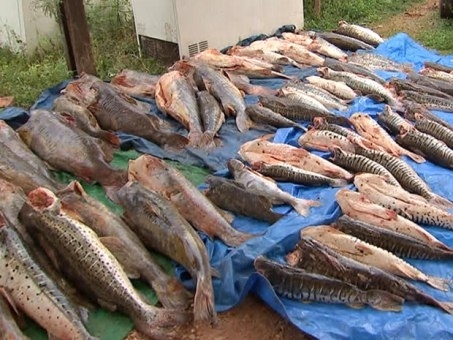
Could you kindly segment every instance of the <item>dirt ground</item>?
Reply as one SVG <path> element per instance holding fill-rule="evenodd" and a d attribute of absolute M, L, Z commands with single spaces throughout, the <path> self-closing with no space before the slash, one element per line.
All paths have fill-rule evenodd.
<path fill-rule="evenodd" d="M 206 327 L 200 328 L 189 326 L 176 330 L 176 337 L 185 340 L 235 340 L 239 338 L 251 340 L 259 339 L 300 340 L 312 339 L 313 338 L 303 333 L 290 323 L 281 317 L 256 297 L 249 296 L 238 306 L 229 311 L 219 314 L 219 323 L 217 327 L 213 328 Z M 391 36 L 399 32 L 405 32 L 411 36 L 416 37 L 418 33 L 427 28 L 438 18 L 438 0 L 428 0 L 414 6 L 405 12 L 377 23 L 372 26 L 374 30 L 384 37 Z M 128 340 L 137 340 L 142 339 L 136 332 L 132 332 Z"/>

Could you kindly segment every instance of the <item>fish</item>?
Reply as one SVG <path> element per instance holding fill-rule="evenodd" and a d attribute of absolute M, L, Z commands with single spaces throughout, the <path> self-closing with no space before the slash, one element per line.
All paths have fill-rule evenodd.
<path fill-rule="evenodd" d="M 140 102 L 118 91 L 111 85 L 100 82 L 96 82 L 91 85 L 91 89 L 97 93 L 96 100 L 87 107 L 97 120 L 99 125 L 102 129 L 111 131 L 122 132 L 144 138 L 160 146 L 174 150 L 180 150 L 186 147 L 189 142 L 187 138 L 174 132 L 168 122 L 160 118 L 155 114 L 150 112 L 149 106 L 142 106 L 144 102 Z"/>
<path fill-rule="evenodd" d="M 392 138 L 384 129 L 380 127 L 378 123 L 367 114 L 358 112 L 353 114 L 350 118 L 351 123 L 353 124 L 357 132 L 364 137 L 370 140 L 384 148 L 389 154 L 399 157 L 400 156 L 405 155 L 409 157 L 417 163 L 421 163 L 426 162 L 424 158 L 404 148 L 395 142 Z"/>
<path fill-rule="evenodd" d="M 341 110 L 343 111 L 347 109 L 346 102 L 339 98 L 333 95 L 329 92 L 323 89 L 318 87 L 311 84 L 306 84 L 294 81 L 290 81 L 280 91 L 284 93 L 285 90 L 294 90 L 298 91 L 315 99 L 320 103 L 327 109 Z"/>
<path fill-rule="evenodd" d="M 333 32 L 320 32 L 322 33 L 317 33 L 317 35 L 332 44 L 343 50 L 350 51 L 356 51 L 361 49 L 366 50 L 373 50 L 375 46 L 373 46 L 355 38 L 354 38 Z"/>
<path fill-rule="evenodd" d="M 63 186 L 51 178 L 42 175 L 42 173 L 36 171 L 24 157 L 20 157 L 5 145 L 1 145 L 0 150 L 0 178 L 9 182 L 21 188 L 26 194 L 40 186 L 46 187 L 52 190 L 57 190 Z"/>
<path fill-rule="evenodd" d="M 50 338 L 59 339 L 97 339 L 89 334 L 85 328 L 73 305 L 68 301 L 63 293 L 47 275 L 40 266 L 31 256 L 20 237 L 2 214 L 0 215 L 0 286 L 15 308 L 22 311 L 47 331 Z"/>
<path fill-rule="evenodd" d="M 215 140 L 215 136 L 217 136 L 222 126 L 225 121 L 225 116 L 221 109 L 220 105 L 214 97 L 207 91 L 198 91 L 197 94 L 197 104 L 199 109 L 201 121 L 203 125 L 203 137 L 207 142 L 205 143 L 207 147 L 215 148 L 220 142 Z"/>
<path fill-rule="evenodd" d="M 238 74 L 232 71 L 224 71 L 224 73 L 227 77 L 233 84 L 233 85 L 246 94 L 253 95 L 277 95 L 277 90 L 267 87 L 255 84 L 251 84 L 250 79 L 245 75 Z"/>
<path fill-rule="evenodd" d="M 306 94 L 305 91 L 299 89 L 295 87 L 289 86 L 287 85 L 281 89 L 280 96 L 290 99 L 296 104 L 302 105 L 306 105 L 322 112 L 330 112 L 324 105 L 324 104 L 319 101 L 311 96 Z"/>
<path fill-rule="evenodd" d="M 94 137 L 99 138 L 109 143 L 115 147 L 119 147 L 121 143 L 119 137 L 112 132 L 101 129 L 95 117 L 87 108 L 80 105 L 75 102 L 65 95 L 62 95 L 55 99 L 53 106 L 54 112 L 59 112 L 63 114 L 68 115 L 74 120 L 77 127 L 88 134 Z"/>
<path fill-rule="evenodd" d="M 403 127 L 405 130 L 413 128 L 413 126 L 410 122 L 404 119 L 399 115 L 393 111 L 391 107 L 385 104 L 383 111 L 377 114 L 377 121 L 392 134 L 398 134 Z"/>
<path fill-rule="evenodd" d="M 28 200 L 20 214 L 21 222 L 26 220 L 36 228 L 55 249 L 66 262 L 65 271 L 70 270 L 77 279 L 80 288 L 95 296 L 98 303 L 109 310 L 119 309 L 130 317 L 138 331 L 150 337 L 160 338 L 168 338 L 165 329 L 188 321 L 189 314 L 180 310 L 158 308 L 146 303 L 135 290 L 120 264 L 103 244 L 94 231 L 84 224 L 61 212 L 61 204 L 58 198 L 50 191 L 44 188 L 38 188 L 28 194 Z"/>
<path fill-rule="evenodd" d="M 427 86 L 445 93 L 451 96 L 453 96 L 453 87 L 452 83 L 441 79 L 438 79 L 432 78 L 418 74 L 414 72 L 410 72 L 409 74 L 408 72 L 408 78 L 413 81 L 419 85 Z"/>
<path fill-rule="evenodd" d="M 436 164 L 446 168 L 453 168 L 453 150 L 448 147 L 445 143 L 428 134 L 421 132 L 414 128 L 407 130 L 403 129 L 399 135 L 397 135 L 395 139 L 397 143 L 404 147 L 416 152 Z"/>
<path fill-rule="evenodd" d="M 408 80 L 397 78 L 393 78 L 389 80 L 388 85 L 391 89 L 392 88 L 398 93 L 401 91 L 406 90 L 433 95 L 439 97 L 447 99 L 453 99 L 450 95 L 431 87 L 418 84 Z"/>
<path fill-rule="evenodd" d="M 415 122 L 414 127 L 420 132 L 428 134 L 441 141 L 445 143 L 449 148 L 453 148 L 453 131 L 446 127 L 434 121 L 430 120 L 419 114 L 415 114 Z"/>
<path fill-rule="evenodd" d="M 313 31 L 307 31 L 309 32 L 303 31 L 305 32 L 292 33 L 294 32 L 282 32 L 281 37 L 286 41 L 294 43 L 307 47 L 312 43 L 315 36 Z M 299 34 L 302 33 L 304 34 Z"/>
<path fill-rule="evenodd" d="M 377 267 L 383 270 L 402 277 L 423 282 L 438 290 L 445 291 L 449 290 L 448 280 L 442 278 L 430 276 L 422 272 L 400 258 L 381 248 L 371 245 L 352 236 L 344 233 L 330 226 L 313 226 L 301 229 L 301 238 L 309 236 L 338 252 L 345 256 L 349 257 L 362 263 Z"/>
<path fill-rule="evenodd" d="M 38 174 L 51 180 L 55 179 L 54 178 L 46 163 L 40 158 L 23 142 L 18 133 L 11 128 L 4 120 L 0 120 L 0 144 L 2 147 L 6 147 L 10 150 L 16 155 L 23 160 Z"/>
<path fill-rule="evenodd" d="M 305 78 L 310 84 L 317 86 L 331 93 L 336 96 L 345 100 L 352 100 L 357 97 L 357 93 L 353 90 L 345 83 L 341 81 L 335 81 L 322 78 L 318 76 L 310 76 Z"/>
<path fill-rule="evenodd" d="M 315 117 L 313 120 L 313 128 L 319 130 L 323 130 L 330 131 L 345 137 L 350 141 L 359 145 L 365 148 L 368 148 L 376 150 L 384 151 L 384 149 L 380 146 L 363 137 L 354 131 L 339 125 L 333 124 L 329 124 L 324 118 L 320 117 Z"/>
<path fill-rule="evenodd" d="M 232 227 L 218 211 L 214 205 L 188 180 L 178 171 L 170 166 L 162 160 L 150 155 L 142 155 L 136 159 L 129 161 L 128 172 L 129 180 L 138 182 L 148 189 L 156 191 L 171 201 L 185 219 L 191 223 L 194 228 L 205 233 L 211 237 L 217 237 L 230 247 L 236 247 L 256 236 L 240 232 Z"/>
<path fill-rule="evenodd" d="M 376 267 L 367 265 L 342 255 L 312 238 L 308 237 L 303 237 L 296 245 L 295 250 L 288 254 L 286 258 L 289 265 L 298 267 L 307 271 L 330 277 L 355 285 L 360 289 L 365 290 L 383 290 L 395 295 L 399 296 L 408 301 L 412 301 L 432 306 L 440 309 L 450 314 L 453 314 L 453 307 L 452 303 L 439 301 L 408 282 L 394 275 L 380 269 Z"/>
<path fill-rule="evenodd" d="M 444 81 L 451 82 L 453 81 L 453 74 L 428 67 L 423 67 L 419 72 L 421 75 L 426 76 L 432 78 L 439 79 Z"/>
<path fill-rule="evenodd" d="M 448 250 L 448 248 L 441 242 L 424 229 L 413 222 L 399 215 L 395 211 L 383 207 L 378 204 L 372 203 L 364 193 L 347 190 L 341 190 L 336 193 L 336 198 L 339 205 L 344 214 L 352 218 L 365 222 L 373 224 L 377 226 L 395 231 L 417 239 L 431 245 L 431 246 Z"/>
<path fill-rule="evenodd" d="M 362 65 L 372 70 L 381 70 L 399 72 L 404 72 L 409 69 L 410 71 L 414 66 L 411 64 L 404 64 L 396 62 L 384 56 L 375 53 L 367 52 L 356 52 L 348 57 L 348 62 L 350 62 Z"/>
<path fill-rule="evenodd" d="M 240 132 L 244 132 L 250 129 L 252 122 L 245 113 L 245 109 L 246 107 L 245 102 L 240 92 L 226 76 L 217 71 L 205 64 L 191 62 L 187 65 L 194 68 L 195 75 L 201 79 L 204 86 L 221 104 L 224 113 L 228 116 L 236 116 L 236 126 Z"/>
<path fill-rule="evenodd" d="M 304 131 L 308 130 L 300 124 L 281 115 L 259 104 L 251 104 L 253 105 L 248 105 L 245 112 L 255 123 L 260 124 L 267 124 L 278 128 L 289 127 L 293 127 Z"/>
<path fill-rule="evenodd" d="M 228 54 L 236 55 L 241 56 L 246 56 L 265 61 L 273 64 L 280 65 L 290 65 L 298 68 L 302 67 L 296 61 L 288 57 L 270 50 L 262 49 L 257 49 L 236 45 L 229 49 Z"/>
<path fill-rule="evenodd" d="M 315 117 L 325 117 L 329 122 L 342 124 L 350 126 L 348 118 L 341 116 L 335 115 L 325 108 L 323 109 L 318 106 L 313 106 L 310 102 L 298 100 L 297 101 L 293 98 L 270 96 L 258 96 L 259 102 L 261 105 L 285 117 L 294 121 L 307 121 L 311 122 Z"/>
<path fill-rule="evenodd" d="M 387 82 L 383 78 L 378 76 L 374 71 L 362 65 L 357 64 L 348 62 L 348 63 L 343 62 L 330 58 L 326 58 L 323 66 L 331 69 L 335 71 L 339 71 L 352 73 L 364 76 L 373 80 L 381 84 L 382 85 L 386 85 Z"/>
<path fill-rule="evenodd" d="M 319 35 L 315 33 L 311 35 L 313 38 L 311 43 L 307 47 L 310 51 L 315 52 L 324 56 L 336 59 L 340 61 L 348 61 L 348 55 L 343 50 L 331 43 L 319 36 Z"/>
<path fill-rule="evenodd" d="M 442 98 L 435 96 L 421 93 L 413 91 L 403 90 L 399 94 L 403 99 L 410 100 L 414 101 L 420 104 L 423 104 L 426 108 L 434 110 L 438 110 L 448 112 L 453 112 L 453 100 Z"/>
<path fill-rule="evenodd" d="M 112 78 L 110 82 L 112 85 L 121 91 L 131 96 L 144 97 L 149 97 L 154 98 L 156 86 L 159 79 L 161 75 L 155 74 L 151 74 L 128 69 L 123 69 Z"/>
<path fill-rule="evenodd" d="M 5 299 L 2 296 L 0 299 L 0 339 L 5 340 L 29 340 L 30 338 L 24 335 L 21 330 L 17 324 Z"/>
<path fill-rule="evenodd" d="M 321 202 L 314 200 L 308 200 L 295 197 L 279 188 L 274 180 L 264 176 L 244 165 L 241 161 L 234 159 L 230 159 L 227 163 L 228 170 L 234 178 L 235 181 L 243 186 L 247 190 L 256 194 L 265 196 L 270 198 L 274 203 L 281 202 L 291 205 L 301 216 L 308 216 L 310 212 L 309 209 L 312 207 L 317 207 L 321 205 Z"/>
<path fill-rule="evenodd" d="M 334 71 L 326 67 L 321 67 L 316 70 L 321 74 L 323 78 L 338 81 L 343 81 L 347 85 L 354 90 L 359 92 L 363 95 L 367 95 L 371 96 L 376 99 L 382 100 L 388 103 L 389 105 L 394 106 L 397 104 L 397 100 L 389 90 L 379 83 L 371 79 L 365 78 L 349 72 L 344 72 Z"/>
<path fill-rule="evenodd" d="M 368 174 L 360 174 L 355 177 L 354 182 L 359 191 L 365 195 L 369 200 L 386 208 L 393 210 L 401 216 L 414 222 L 423 224 L 436 226 L 448 229 L 453 229 L 453 215 L 429 203 L 424 197 L 410 193 L 400 187 L 398 188 L 388 183 L 380 176 L 376 176 Z"/>
<path fill-rule="evenodd" d="M 402 233 L 392 231 L 369 223 L 354 219 L 346 215 L 342 215 L 334 224 L 335 228 L 345 233 L 356 237 L 368 243 L 386 250 L 400 257 L 427 260 L 437 260 L 442 259 L 447 260 L 453 258 L 453 249 L 448 250 L 430 246 L 424 242 L 415 238 L 406 235 Z"/>
<path fill-rule="evenodd" d="M 342 187 L 347 185 L 348 183 L 345 179 L 333 178 L 321 175 L 317 173 L 298 168 L 289 164 L 267 164 L 264 162 L 252 163 L 252 169 L 267 177 L 273 178 L 275 180 L 295 183 L 310 186 L 315 186 L 328 185 L 334 187 Z"/>
<path fill-rule="evenodd" d="M 348 36 L 357 39 L 375 47 L 384 42 L 384 40 L 379 34 L 368 28 L 358 25 L 354 24 L 350 24 L 343 20 L 338 22 L 338 27 L 333 31 L 336 33 Z"/>
<path fill-rule="evenodd" d="M 402 298 L 384 291 L 376 290 L 362 291 L 355 286 L 346 282 L 321 275 L 308 272 L 302 269 L 293 267 L 270 260 L 262 256 L 258 256 L 254 261 L 255 270 L 267 279 L 277 294 L 281 295 L 288 298 L 303 301 L 311 301 L 329 303 L 342 303 L 354 308 L 362 308 L 365 304 L 379 311 L 401 311 L 403 302 Z"/>
<path fill-rule="evenodd" d="M 401 187 L 399 183 L 396 179 L 385 167 L 378 163 L 364 156 L 352 153 L 346 152 L 340 148 L 334 147 L 331 151 L 331 156 L 329 159 L 335 164 L 355 173 L 370 173 L 380 175 L 384 177 L 388 182 L 395 186 Z"/>
<path fill-rule="evenodd" d="M 429 68 L 445 72 L 449 73 L 453 72 L 453 68 L 439 63 L 427 61 L 423 61 L 425 62 L 423 63 L 425 68 Z"/>
<path fill-rule="evenodd" d="M 43 110 L 36 110 L 31 112 L 31 116 L 28 121 L 17 130 L 22 139 L 40 158 L 44 160 L 56 169 L 69 172 L 81 178 L 90 183 L 97 182 L 104 186 L 108 195 L 112 195 L 112 190 L 116 187 L 122 186 L 127 180 L 125 171 L 113 168 L 105 160 L 103 152 L 99 144 L 99 140 L 93 137 L 88 135 L 82 131 L 67 124 L 49 111 Z"/>
<path fill-rule="evenodd" d="M 72 81 L 68 83 L 68 84 L 60 93 L 68 97 L 68 98 L 85 107 L 87 107 L 92 104 L 96 101 L 97 93 L 92 87 L 93 83 L 101 82 L 103 81 L 95 76 L 84 73 L 82 73 L 79 78 Z"/>
<path fill-rule="evenodd" d="M 217 317 L 214 302 L 214 295 L 211 277 L 211 268 L 207 251 L 201 239 L 189 223 L 181 216 L 176 208 L 167 200 L 156 192 L 145 188 L 137 182 L 130 182 L 118 191 L 118 199 L 124 210 L 123 217 L 141 238 L 147 246 L 169 257 L 186 268 L 197 283 L 193 310 L 195 322 L 206 321 L 217 324 Z"/>
<path fill-rule="evenodd" d="M 355 146 L 348 138 L 336 133 L 326 130 L 311 129 L 303 134 L 298 138 L 298 145 L 305 148 L 309 150 L 314 150 L 327 152 L 334 146 L 338 147 L 347 152 L 355 152 Z"/>
<path fill-rule="evenodd" d="M 428 184 L 421 179 L 418 174 L 414 171 L 412 167 L 402 160 L 387 153 L 378 151 L 365 149 L 359 146 L 356 146 L 356 153 L 366 157 L 382 165 L 395 177 L 402 187 L 408 191 L 422 196 L 432 203 L 437 204 L 445 208 L 453 208 L 452 202 L 432 192 L 432 191 Z"/>
<path fill-rule="evenodd" d="M 241 146 L 238 153 L 241 158 L 251 164 L 254 163 L 263 161 L 270 164 L 277 164 L 286 163 L 308 171 L 314 172 L 328 177 L 344 179 L 348 181 L 352 179 L 353 175 L 349 172 L 321 157 L 311 153 L 306 150 L 289 145 L 286 144 L 274 143 L 261 139 L 257 139 L 245 143 Z"/>
<path fill-rule="evenodd" d="M 141 278 L 147 281 L 153 289 L 162 305 L 167 308 L 185 309 L 190 304 L 191 295 L 176 278 L 169 275 L 163 270 L 147 250 L 141 241 L 124 221 L 116 214 L 99 201 L 93 198 L 86 193 L 78 181 L 72 181 L 67 187 L 57 193 L 61 203 L 63 212 L 90 227 L 97 234 L 101 241 L 118 260 L 127 274 L 132 278 Z"/>
<path fill-rule="evenodd" d="M 210 200 L 217 206 L 221 208 L 241 215 L 250 217 L 268 222 L 272 224 L 276 222 L 285 215 L 272 211 L 272 203 L 271 199 L 265 196 L 256 194 L 248 191 L 234 181 L 232 180 L 217 176 L 209 175 L 205 181 L 209 187 L 204 193 L 206 197 Z"/>
<path fill-rule="evenodd" d="M 435 122 L 447 128 L 453 132 L 453 126 L 433 113 L 427 109 L 423 105 L 410 101 L 403 101 L 404 109 L 404 117 L 412 122 L 416 122 L 416 114 L 421 115 L 425 118 Z"/>
<path fill-rule="evenodd" d="M 155 96 L 157 106 L 162 112 L 167 114 L 183 125 L 189 132 L 188 138 L 190 147 L 206 147 L 213 142 L 208 134 L 203 135 L 203 128 L 195 92 L 187 79 L 178 71 L 171 71 L 162 75 L 157 83 Z"/>

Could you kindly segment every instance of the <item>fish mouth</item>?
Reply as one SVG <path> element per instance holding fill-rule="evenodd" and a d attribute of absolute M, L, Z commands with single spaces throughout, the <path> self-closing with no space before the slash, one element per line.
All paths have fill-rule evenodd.
<path fill-rule="evenodd" d="M 41 187 L 34 190 L 29 193 L 28 198 L 30 204 L 34 209 L 42 211 L 45 210 L 53 210 L 53 208 L 57 206 L 58 200 L 52 191 L 42 187 Z"/>

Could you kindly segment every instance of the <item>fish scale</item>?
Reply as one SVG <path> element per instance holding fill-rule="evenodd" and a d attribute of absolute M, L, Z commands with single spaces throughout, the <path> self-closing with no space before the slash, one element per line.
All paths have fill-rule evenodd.
<path fill-rule="evenodd" d="M 362 155 L 355 154 L 346 152 L 336 147 L 332 152 L 333 157 L 329 159 L 335 164 L 345 168 L 346 169 L 357 173 L 364 172 L 371 173 L 384 176 L 391 183 L 396 186 L 401 186 L 397 179 L 393 176 L 391 172 L 387 170 L 384 166 L 377 162 L 373 160 Z"/>
<path fill-rule="evenodd" d="M 417 119 L 414 125 L 416 129 L 423 133 L 428 134 L 439 140 L 444 142 L 448 147 L 453 148 L 453 131 L 449 129 L 434 121 L 422 117 Z"/>
<path fill-rule="evenodd" d="M 312 129 L 305 133 L 300 136 L 298 140 L 298 144 L 303 147 L 308 149 L 312 149 L 322 151 L 328 151 L 335 146 L 340 148 L 346 151 L 354 151 L 354 144 L 347 138 L 341 135 L 334 132 L 328 130 L 324 130 Z"/>
<path fill-rule="evenodd" d="M 405 99 L 412 100 L 420 104 L 423 104 L 426 108 L 431 109 L 444 111 L 449 112 L 453 112 L 453 100 L 450 100 L 431 95 L 427 94 L 417 93 L 419 92 L 411 91 L 404 90 L 400 91 L 400 95 Z"/>
<path fill-rule="evenodd" d="M 432 136 L 425 133 L 420 132 L 415 129 L 412 129 L 401 135 L 396 136 L 396 141 L 401 145 L 425 156 L 434 163 L 447 168 L 453 168 L 453 150 L 446 145 L 442 142 Z"/>
<path fill-rule="evenodd" d="M 412 125 L 410 123 L 394 112 L 392 110 L 389 106 L 385 106 L 384 111 L 377 115 L 377 121 L 390 131 L 391 133 L 396 134 L 400 133 L 402 127 L 407 130 L 412 128 Z"/>
<path fill-rule="evenodd" d="M 366 66 L 372 69 L 380 69 L 390 71 L 404 71 L 404 67 L 409 67 L 410 65 L 401 64 L 394 61 L 386 57 L 377 54 L 371 53 L 367 53 L 363 52 L 361 53 L 356 53 L 348 57 L 348 62 L 352 62 Z"/>
<path fill-rule="evenodd" d="M 381 43 L 385 41 L 380 35 L 369 28 L 354 24 L 350 24 L 343 20 L 338 22 L 338 26 L 334 32 L 358 39 L 362 41 L 375 47 L 376 47 Z"/>
<path fill-rule="evenodd" d="M 255 259 L 254 265 L 256 270 L 268 279 L 277 294 L 293 299 L 305 301 L 314 301 L 330 303 L 341 303 L 360 306 L 367 304 L 376 309 L 381 310 L 397 311 L 401 310 L 401 305 L 404 299 L 384 291 L 373 290 L 369 291 L 362 291 L 355 286 L 346 282 L 321 275 L 307 272 L 305 270 L 278 263 L 260 256 Z"/>
<path fill-rule="evenodd" d="M 325 106 L 329 108 L 343 110 L 347 108 L 342 100 L 329 92 L 321 88 L 311 84 L 307 84 L 291 82 L 292 83 L 288 83 L 287 87 L 293 87 L 301 91 L 307 95 L 317 100 Z"/>

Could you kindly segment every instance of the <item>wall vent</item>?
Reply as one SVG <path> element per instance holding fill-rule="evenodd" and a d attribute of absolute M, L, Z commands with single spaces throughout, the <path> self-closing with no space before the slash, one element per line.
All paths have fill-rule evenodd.
<path fill-rule="evenodd" d="M 196 54 L 205 50 L 208 49 L 208 41 L 202 41 L 200 42 L 188 45 L 189 55 L 189 57 L 192 57 L 196 55 Z"/>

